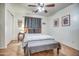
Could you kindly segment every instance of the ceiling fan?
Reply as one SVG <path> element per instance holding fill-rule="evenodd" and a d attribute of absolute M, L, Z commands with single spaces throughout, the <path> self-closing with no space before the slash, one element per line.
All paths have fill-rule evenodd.
<path fill-rule="evenodd" d="M 32 7 L 36 7 L 36 9 L 32 11 L 35 13 L 43 11 L 46 13 L 49 12 L 44 8 L 47 7 L 55 7 L 55 4 L 49 4 L 45 5 L 44 3 L 38 3 L 34 5 L 31 5 L 31 4 L 27 6 Z"/>

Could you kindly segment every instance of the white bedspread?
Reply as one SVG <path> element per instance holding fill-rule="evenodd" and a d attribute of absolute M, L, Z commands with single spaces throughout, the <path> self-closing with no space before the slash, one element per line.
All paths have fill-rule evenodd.
<path fill-rule="evenodd" d="M 37 40 L 49 39 L 53 39 L 51 36 L 42 34 L 26 34 L 24 40 L 24 42 L 28 41 Z"/>
<path fill-rule="evenodd" d="M 26 34 L 24 39 L 23 42 L 22 46 L 24 46 L 22 47 L 26 46 L 27 42 L 29 42 L 29 45 L 27 46 L 37 46 L 41 45 L 50 44 L 54 42 L 55 42 L 51 36 L 42 34 Z"/>
<path fill-rule="evenodd" d="M 49 39 L 47 40 L 45 40 L 33 41 L 28 42 L 28 47 L 33 47 L 45 45 L 53 44 L 58 43 L 56 41 L 51 39 L 52 40 Z"/>
<path fill-rule="evenodd" d="M 29 47 L 32 53 L 41 51 L 51 49 L 59 47 L 58 46 L 58 42 L 54 40 L 55 39 L 51 36 L 42 34 L 26 34 L 24 39 L 23 42 L 22 47 Z"/>

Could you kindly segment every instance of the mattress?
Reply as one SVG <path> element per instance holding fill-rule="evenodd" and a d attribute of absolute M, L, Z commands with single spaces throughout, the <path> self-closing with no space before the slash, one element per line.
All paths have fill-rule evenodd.
<path fill-rule="evenodd" d="M 24 46 L 22 47 L 26 46 L 27 42 L 29 47 L 33 46 L 37 46 L 49 44 L 56 43 L 56 42 L 51 36 L 42 34 L 26 34 L 24 39 L 23 42 L 22 46 Z"/>
<path fill-rule="evenodd" d="M 29 48 L 29 49 L 31 52 L 32 53 L 39 52 L 40 51 L 52 49 L 57 48 L 59 47 L 58 42 L 54 40 L 51 36 L 42 34 L 27 34 L 27 36 L 26 34 L 23 42 L 23 45 L 22 46 L 27 48 L 25 50 Z"/>
<path fill-rule="evenodd" d="M 53 44 L 58 43 L 56 41 L 51 39 L 52 40 L 49 39 L 47 40 L 40 40 L 32 41 L 28 42 L 28 47 L 33 47 L 45 45 Z"/>
<path fill-rule="evenodd" d="M 24 40 L 24 42 L 29 41 L 38 40 L 49 39 L 53 39 L 52 36 L 41 34 L 26 34 Z"/>

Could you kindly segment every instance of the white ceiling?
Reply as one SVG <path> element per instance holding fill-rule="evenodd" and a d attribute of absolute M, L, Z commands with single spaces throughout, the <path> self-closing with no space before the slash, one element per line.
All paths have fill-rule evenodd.
<path fill-rule="evenodd" d="M 13 7 L 14 11 L 21 14 L 21 13 L 25 15 L 28 14 L 33 14 L 33 10 L 37 9 L 35 8 L 37 7 L 28 7 L 29 4 L 34 5 L 36 4 L 34 3 L 15 3 L 10 5 L 14 6 Z M 70 3 L 54 3 L 55 5 L 55 7 L 45 7 L 45 8 L 48 12 L 49 13 L 39 12 L 41 13 L 36 13 L 36 15 L 46 16 L 50 16 L 51 15 L 64 8 L 72 4 Z M 46 2 L 46 4 L 47 4 L 47 3 Z"/>

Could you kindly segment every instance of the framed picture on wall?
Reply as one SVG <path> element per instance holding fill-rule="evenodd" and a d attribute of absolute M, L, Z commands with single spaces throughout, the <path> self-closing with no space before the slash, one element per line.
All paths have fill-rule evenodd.
<path fill-rule="evenodd" d="M 18 20 L 18 27 L 21 27 L 22 25 L 22 20 Z"/>
<path fill-rule="evenodd" d="M 62 26 L 70 26 L 70 15 L 65 15 L 67 16 L 63 16 L 62 19 Z"/>
<path fill-rule="evenodd" d="M 54 27 L 58 27 L 59 25 L 59 18 L 58 18 L 54 20 Z"/>

